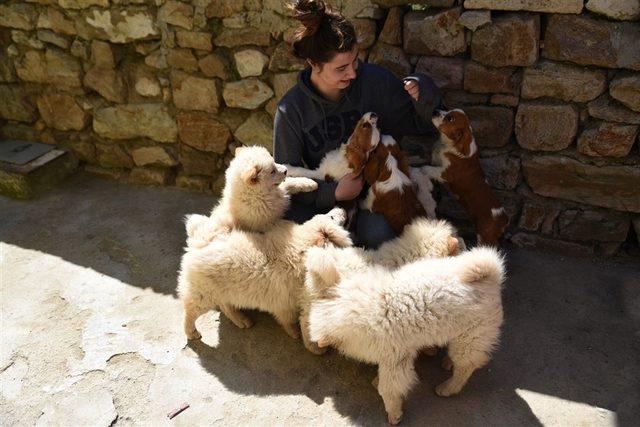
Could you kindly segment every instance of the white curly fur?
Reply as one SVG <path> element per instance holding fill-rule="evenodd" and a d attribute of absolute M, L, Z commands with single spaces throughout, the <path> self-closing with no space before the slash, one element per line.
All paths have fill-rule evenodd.
<path fill-rule="evenodd" d="M 449 396 L 460 391 L 474 371 L 487 363 L 499 337 L 499 331 L 503 320 L 501 289 L 505 274 L 502 257 L 492 248 L 477 248 L 454 257 L 422 259 L 393 270 L 373 265 L 356 274 L 341 274 L 344 251 L 333 248 L 309 250 L 306 263 L 307 273 L 306 289 L 310 289 L 315 298 L 309 301 L 307 327 L 311 340 L 322 346 L 332 345 L 346 355 L 368 363 L 378 364 L 377 390 L 383 399 L 389 422 L 396 425 L 401 419 L 403 400 L 417 380 L 413 364 L 418 353 L 423 347 L 447 345 L 449 358 L 453 363 L 453 376 L 435 388 L 439 396 Z"/>
<path fill-rule="evenodd" d="M 199 339 L 200 335 L 195 326 L 196 318 L 212 309 L 219 309 L 239 328 L 249 328 L 253 323 L 240 309 L 256 309 L 272 313 L 288 334 L 294 337 L 298 336 L 297 322 L 299 315 L 299 296 L 302 292 L 305 272 L 304 257 L 309 248 L 330 243 L 339 247 L 352 245 L 347 231 L 341 226 L 347 217 L 343 209 L 335 208 L 327 214 L 317 215 L 302 225 L 285 220 L 277 220 L 268 231 L 263 233 L 234 230 L 218 236 L 203 248 L 188 248 L 182 258 L 178 282 L 178 293 L 185 309 L 184 328 L 188 339 Z"/>
<path fill-rule="evenodd" d="M 288 169 L 284 166 L 276 163 L 265 147 L 251 146 L 236 149 L 235 156 L 225 173 L 225 185 L 221 199 L 208 218 L 201 215 L 190 215 L 186 217 L 187 246 L 193 248 L 204 247 L 218 235 L 227 233 L 233 229 L 261 232 L 271 228 L 284 214 L 290 205 L 290 194 L 317 190 L 317 183 L 310 179 L 301 177 L 293 178 L 285 177 Z"/>
<path fill-rule="evenodd" d="M 425 218 L 418 218 L 404 228 L 400 236 L 384 243 L 376 250 L 367 250 L 357 247 L 349 247 L 338 249 L 333 249 L 335 255 L 333 263 L 338 273 L 342 276 L 349 276 L 367 271 L 371 266 L 381 266 L 391 269 L 395 269 L 409 263 L 425 258 L 436 258 L 454 255 L 466 249 L 463 239 L 456 236 L 456 231 L 451 224 L 443 220 L 432 220 Z M 319 282 L 307 277 L 300 321 L 304 345 L 310 351 L 317 354 L 322 354 L 327 349 L 321 349 L 310 339 L 307 325 L 308 321 L 308 308 L 311 303 L 319 298 L 323 297 L 322 289 L 316 286 Z M 312 250 L 307 257 L 311 259 L 316 252 Z"/>

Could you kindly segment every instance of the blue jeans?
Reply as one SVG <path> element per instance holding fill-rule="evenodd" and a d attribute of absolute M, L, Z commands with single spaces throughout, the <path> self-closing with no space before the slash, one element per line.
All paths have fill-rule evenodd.
<path fill-rule="evenodd" d="M 395 233 L 386 220 L 381 214 L 374 213 L 369 210 L 358 209 L 355 226 L 352 228 L 351 237 L 355 245 L 364 247 L 366 249 L 375 249 L 383 243 L 396 237 Z M 316 210 L 311 206 L 292 202 L 291 206 L 285 215 L 285 218 L 300 224 L 312 218 L 314 215 L 324 213 Z"/>

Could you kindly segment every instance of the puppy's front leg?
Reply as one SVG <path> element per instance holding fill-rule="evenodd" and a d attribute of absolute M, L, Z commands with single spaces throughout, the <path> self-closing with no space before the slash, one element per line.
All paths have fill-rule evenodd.
<path fill-rule="evenodd" d="M 436 394 L 442 397 L 447 397 L 459 393 L 475 370 L 475 366 L 471 365 L 471 364 L 464 366 L 453 364 L 452 366 L 453 372 L 452 377 L 435 387 Z"/>
<path fill-rule="evenodd" d="M 253 322 L 250 318 L 240 311 L 234 307 L 228 304 L 220 304 L 220 309 L 226 316 L 235 325 L 239 328 L 244 329 L 249 328 L 253 326 Z"/>
<path fill-rule="evenodd" d="M 388 418 L 388 422 L 393 425 L 397 424 L 402 420 L 403 412 L 402 408 L 403 404 L 403 400 L 417 381 L 417 376 L 414 367 L 413 357 L 406 357 L 399 361 L 385 362 L 380 363 L 378 373 L 378 381 L 377 388 L 379 393 L 383 399 Z"/>
<path fill-rule="evenodd" d="M 195 322 L 199 316 L 205 312 L 206 310 L 194 300 L 187 297 L 183 299 L 184 314 L 183 327 L 188 340 L 199 340 L 201 336 L 196 327 Z"/>
<path fill-rule="evenodd" d="M 318 186 L 317 182 L 309 178 L 301 177 L 287 177 L 280 185 L 283 191 L 284 191 L 288 194 L 295 194 L 303 192 L 308 192 L 315 191 Z"/>
<path fill-rule="evenodd" d="M 420 171 L 430 179 L 440 181 L 438 182 L 443 182 L 442 176 L 441 176 L 444 170 L 442 167 L 440 167 L 427 165 L 422 167 L 421 166 Z"/>
<path fill-rule="evenodd" d="M 321 348 L 316 343 L 311 340 L 308 327 L 308 313 L 302 313 L 299 320 L 300 324 L 300 328 L 304 346 L 309 351 L 317 355 L 321 355 L 325 353 L 328 349 L 328 347 Z"/>
<path fill-rule="evenodd" d="M 281 309 L 283 310 L 274 313 L 275 318 L 281 325 L 285 331 L 291 338 L 296 339 L 300 338 L 300 331 L 297 323 L 298 315 L 297 310 L 285 309 Z"/>
<path fill-rule="evenodd" d="M 319 170 L 312 170 L 305 168 L 286 165 L 288 175 L 292 177 L 304 177 L 313 179 L 324 180 L 325 176 L 321 174 Z"/>

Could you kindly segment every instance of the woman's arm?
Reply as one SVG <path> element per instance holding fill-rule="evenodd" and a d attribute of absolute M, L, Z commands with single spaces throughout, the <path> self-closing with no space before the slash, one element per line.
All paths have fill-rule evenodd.
<path fill-rule="evenodd" d="M 285 106 L 278 106 L 275 116 L 274 123 L 274 146 L 273 148 L 274 158 L 277 163 L 286 164 L 300 167 L 304 166 L 303 157 L 303 141 L 300 126 L 296 126 L 290 122 L 287 116 Z M 313 206 L 320 211 L 325 211 L 335 206 L 336 203 L 335 194 L 337 183 L 320 180 L 316 180 L 318 187 L 316 191 L 305 193 L 300 193 L 292 196 L 292 202 Z"/>
<path fill-rule="evenodd" d="M 442 104 L 440 91 L 431 78 L 423 74 L 418 73 L 407 77 L 403 80 L 417 83 L 418 88 L 417 99 L 413 98 L 405 88 L 405 83 L 399 80 L 392 75 L 388 76 L 385 87 L 386 94 L 382 97 L 388 101 L 383 104 L 387 107 L 384 116 L 384 131 L 396 136 L 407 135 L 419 135 L 433 132 L 431 118 L 433 110 Z M 410 82 L 409 86 L 413 86 Z"/>

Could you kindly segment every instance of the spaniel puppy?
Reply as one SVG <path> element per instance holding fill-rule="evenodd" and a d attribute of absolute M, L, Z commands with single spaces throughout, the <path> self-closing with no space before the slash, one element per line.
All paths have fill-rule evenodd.
<path fill-rule="evenodd" d="M 332 181 L 338 181 L 343 177 L 349 173 L 355 172 L 357 173 L 361 172 L 368 158 L 369 154 L 378 144 L 380 140 L 380 132 L 377 127 L 377 116 L 374 112 L 369 112 L 364 114 L 358 122 L 355 129 L 346 144 L 343 144 L 338 148 L 327 153 L 318 167 L 314 170 L 286 165 L 289 175 L 293 177 L 304 177 L 321 180 Z"/>
<path fill-rule="evenodd" d="M 479 244 L 498 246 L 500 238 L 508 224 L 508 218 L 503 208 L 493 193 L 486 180 L 478 159 L 478 151 L 469 121 L 465 113 L 460 108 L 448 111 L 442 110 L 434 110 L 432 121 L 441 134 L 440 143 L 434 152 L 434 162 L 439 166 L 424 166 L 421 170 L 432 178 L 444 183 L 453 193 L 475 224 Z"/>
<path fill-rule="evenodd" d="M 410 178 L 421 175 L 420 171 L 416 172 L 410 170 L 407 159 L 394 138 L 388 135 L 383 135 L 380 143 L 371 153 L 364 169 L 364 178 L 370 187 L 367 197 L 360 206 L 383 215 L 396 234 L 400 234 L 406 225 L 410 223 L 415 219 L 421 217 L 434 217 L 435 202 L 431 204 L 431 215 L 428 215 L 419 197 L 418 190 Z"/>

